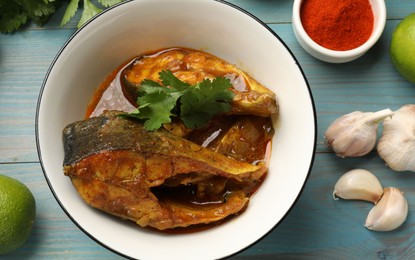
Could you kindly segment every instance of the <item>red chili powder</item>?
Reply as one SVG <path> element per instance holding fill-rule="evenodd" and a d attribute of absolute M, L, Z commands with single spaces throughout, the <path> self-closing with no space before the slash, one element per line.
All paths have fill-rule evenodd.
<path fill-rule="evenodd" d="M 304 0 L 301 6 L 300 15 L 303 27 L 309 36 L 318 44 L 329 49 L 342 51 L 356 48 L 366 42 L 370 36 L 373 30 L 374 18 L 371 6 L 368 0 Z"/>

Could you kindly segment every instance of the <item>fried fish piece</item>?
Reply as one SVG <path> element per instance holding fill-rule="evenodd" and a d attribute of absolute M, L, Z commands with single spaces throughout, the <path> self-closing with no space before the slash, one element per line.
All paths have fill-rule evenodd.
<path fill-rule="evenodd" d="M 69 124 L 63 131 L 63 141 L 65 150 L 64 165 L 64 174 L 70 177 L 74 186 L 84 201 L 93 207 L 123 218 L 131 220 L 144 227 L 149 226 L 160 230 L 214 222 L 240 212 L 247 206 L 251 194 L 267 171 L 266 162 L 254 165 L 233 159 L 174 135 L 163 129 L 151 132 L 146 131 L 142 124 L 133 119 L 120 117 L 119 112 L 109 111 L 100 116 Z M 209 203 L 205 203 L 197 198 L 197 194 L 202 196 L 212 180 L 222 188 L 214 192 L 213 198 L 209 198 Z M 178 185 L 196 196 L 184 200 L 175 198 Z"/>
<path fill-rule="evenodd" d="M 121 76 L 121 81 L 124 94 L 131 104 L 135 104 L 137 97 L 137 92 L 141 82 L 145 79 L 149 79 L 160 83 L 159 74 L 162 70 L 170 70 L 179 79 L 192 85 L 196 84 L 204 79 L 213 79 L 219 76 L 225 77 L 230 79 L 233 87 L 231 90 L 235 93 L 234 100 L 231 102 L 232 108 L 231 114 L 247 114 L 261 116 L 269 116 L 278 112 L 278 106 L 275 93 L 270 90 L 261 84 L 249 75 L 237 67 L 215 56 L 205 52 L 181 48 L 171 48 L 152 55 L 143 55 L 138 57 L 130 65 L 123 69 Z"/>

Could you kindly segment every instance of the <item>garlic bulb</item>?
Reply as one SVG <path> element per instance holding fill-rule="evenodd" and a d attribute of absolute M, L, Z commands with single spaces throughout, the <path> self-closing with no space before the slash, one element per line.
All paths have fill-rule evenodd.
<path fill-rule="evenodd" d="M 336 199 L 339 197 L 345 199 L 352 199 L 363 200 L 372 202 L 376 204 L 382 195 L 383 193 L 383 188 L 381 184 L 377 178 L 369 171 L 362 169 L 355 169 L 345 173 L 345 174 L 341 176 L 335 185 L 333 193 L 333 198 Z"/>
<path fill-rule="evenodd" d="M 405 105 L 395 112 L 393 117 L 386 119 L 383 123 L 383 131 L 377 147 L 378 154 L 390 168 L 396 171 L 415 171 L 415 105 Z"/>
<path fill-rule="evenodd" d="M 390 187 L 392 188 L 385 188 L 384 193 L 378 204 L 374 206 L 368 215 L 366 221 L 364 225 L 368 229 L 376 231 L 389 231 L 393 230 L 397 228 L 406 220 L 408 212 L 408 206 L 407 201 L 405 197 L 401 191 L 397 188 Z"/>
<path fill-rule="evenodd" d="M 370 152 L 375 146 L 377 138 L 377 131 L 378 123 L 394 113 L 389 109 L 385 109 L 377 112 L 366 112 L 356 111 L 342 116 L 336 119 L 328 128 L 325 134 L 325 138 L 327 143 L 338 156 L 343 157 L 355 157 L 362 156 Z"/>

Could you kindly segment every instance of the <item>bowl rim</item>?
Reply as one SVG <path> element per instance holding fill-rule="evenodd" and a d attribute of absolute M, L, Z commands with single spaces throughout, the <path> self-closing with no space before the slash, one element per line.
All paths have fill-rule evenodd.
<path fill-rule="evenodd" d="M 339 51 L 326 48 L 318 44 L 308 35 L 303 26 L 300 15 L 301 4 L 306 0 L 294 0 L 293 7 L 292 19 L 292 23 L 296 30 L 299 37 L 314 51 L 326 56 L 341 59 L 353 57 L 364 53 L 370 49 L 378 40 L 381 36 L 384 30 L 386 23 L 387 14 L 386 5 L 384 0 L 374 0 L 374 2 L 377 2 L 379 9 L 377 22 L 374 22 L 374 27 L 371 35 L 367 41 L 361 45 L 353 49 L 343 51 Z M 372 10 L 373 12 L 373 7 L 371 3 Z M 368 2 L 372 2 L 371 0 Z"/>
<path fill-rule="evenodd" d="M 43 175 L 55 199 L 63 211 L 69 218 L 81 231 L 98 244 L 110 251 L 128 259 L 135 259 L 130 256 L 124 254 L 120 252 L 96 238 L 77 222 L 64 206 L 56 193 L 50 180 L 49 180 L 44 161 L 42 155 L 41 146 L 39 138 L 39 122 L 40 110 L 43 94 L 50 75 L 53 68 L 63 52 L 69 44 L 78 34 L 81 31 L 97 18 L 122 5 L 126 5 L 135 0 L 126 0 L 105 9 L 86 22 L 70 36 L 59 50 L 52 61 L 44 77 L 38 97 L 35 118 L 35 135 L 37 152 Z M 310 85 L 302 68 L 297 59 L 286 43 L 282 40 L 280 36 L 270 28 L 267 24 L 251 13 L 243 8 L 223 0 L 213 0 L 216 2 L 231 7 L 252 19 L 263 27 L 282 44 L 297 66 L 307 88 L 307 92 L 311 106 L 313 118 L 314 131 L 312 143 L 313 143 L 308 169 L 301 187 L 295 199 L 279 221 L 259 238 L 250 244 L 231 254 L 223 256 L 220 259 L 231 257 L 253 246 L 259 242 L 281 224 L 285 219 L 297 203 L 303 192 L 306 184 L 311 174 L 315 158 L 316 153 L 318 129 L 316 107 Z"/>

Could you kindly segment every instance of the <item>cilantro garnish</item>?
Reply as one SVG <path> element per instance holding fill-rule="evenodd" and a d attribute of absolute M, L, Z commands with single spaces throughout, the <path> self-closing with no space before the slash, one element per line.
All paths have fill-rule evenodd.
<path fill-rule="evenodd" d="M 53 14 L 57 11 L 60 6 L 66 2 L 69 2 L 66 8 L 61 24 L 61 26 L 65 25 L 74 16 L 77 11 L 80 0 L 0 0 L 0 32 L 5 33 L 10 33 L 15 31 L 31 20 L 40 26 L 42 26 L 49 18 Z M 100 12 L 105 8 L 120 2 L 124 0 L 98 0 L 94 1 L 88 0 L 83 0 L 83 8 L 81 17 L 77 25 L 78 28 L 92 17 Z"/>
<path fill-rule="evenodd" d="M 89 0 L 83 0 L 83 9 L 81 17 L 77 25 L 78 28 L 91 18 L 102 11 L 103 9 L 98 7 L 95 5 Z M 61 26 L 65 25 L 75 14 L 78 8 L 78 6 L 79 0 L 70 0 L 70 2 L 66 9 L 65 13 L 61 22 Z M 98 0 L 99 3 L 104 7 L 108 7 L 118 3 L 122 1 L 123 0 Z"/>
<path fill-rule="evenodd" d="M 166 70 L 159 73 L 160 79 L 163 85 L 151 80 L 143 80 L 139 89 L 137 103 L 138 105 L 137 109 L 126 115 L 144 120 L 144 125 L 146 129 L 150 131 L 158 129 L 165 123 L 170 123 L 173 117 L 181 118 L 187 128 L 198 128 L 207 124 L 216 114 L 228 112 L 231 108 L 230 101 L 232 101 L 234 94 L 230 89 L 232 86 L 229 79 L 222 77 L 218 77 L 212 80 L 206 79 L 194 85 L 191 85 L 180 80 L 170 71 Z"/>
<path fill-rule="evenodd" d="M 57 0 L 15 0 L 4 0 L 0 2 L 0 31 L 3 33 L 9 33 L 15 31 L 30 20 L 33 20 L 36 24 L 40 25 L 44 24 L 51 14 L 55 12 L 59 4 Z"/>

